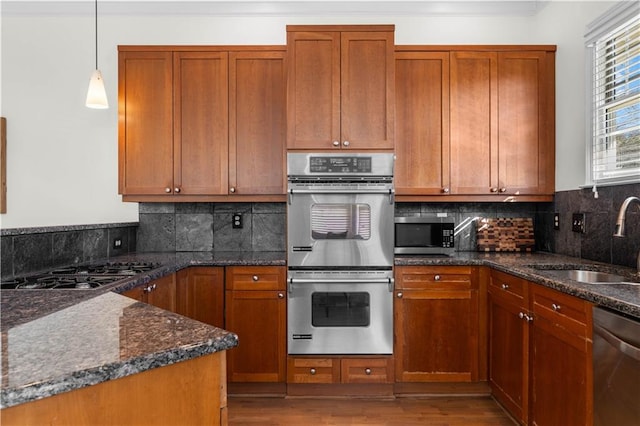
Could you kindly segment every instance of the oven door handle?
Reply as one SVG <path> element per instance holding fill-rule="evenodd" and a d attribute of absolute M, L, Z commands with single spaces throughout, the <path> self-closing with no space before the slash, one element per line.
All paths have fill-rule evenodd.
<path fill-rule="evenodd" d="M 292 204 L 294 192 L 296 194 L 380 194 L 389 195 L 389 203 L 392 204 L 394 203 L 395 190 L 392 188 L 380 189 L 382 188 L 374 189 L 369 189 L 365 188 L 361 189 L 330 189 L 325 188 L 321 189 L 288 189 L 288 200 L 289 204 Z"/>
<path fill-rule="evenodd" d="M 316 283 L 327 284 L 337 284 L 341 283 L 354 284 L 360 283 L 373 284 L 387 284 L 389 293 L 394 291 L 394 278 L 363 279 L 314 279 L 292 278 L 288 278 L 289 289 L 289 293 L 293 293 L 293 284 L 312 284 Z"/>

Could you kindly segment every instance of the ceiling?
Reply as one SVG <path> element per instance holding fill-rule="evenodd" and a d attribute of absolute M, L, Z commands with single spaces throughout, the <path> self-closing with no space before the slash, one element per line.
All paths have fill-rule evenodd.
<path fill-rule="evenodd" d="M 106 15 L 206 15 L 229 16 L 332 16 L 337 15 L 400 16 L 404 15 L 441 16 L 531 16 L 539 12 L 550 0 L 456 0 L 452 1 L 420 0 L 401 0 L 397 1 L 383 0 L 271 0 L 267 1 L 245 0 L 189 0 L 185 1 L 173 0 L 98 0 L 99 14 Z M 0 12 L 4 16 L 37 15 L 90 15 L 94 13 L 94 0 L 3 0 L 0 5 Z"/>

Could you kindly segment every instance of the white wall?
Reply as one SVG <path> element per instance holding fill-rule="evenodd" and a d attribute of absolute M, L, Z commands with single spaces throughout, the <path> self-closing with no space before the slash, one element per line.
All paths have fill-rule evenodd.
<path fill-rule="evenodd" d="M 451 17 L 405 16 L 327 16 L 239 17 L 147 15 L 143 16 L 101 15 L 99 22 L 99 66 L 104 75 L 111 109 L 94 111 L 83 106 L 90 74 L 94 66 L 94 36 L 92 8 L 83 16 L 17 15 L 2 15 L 1 114 L 7 118 L 7 152 L 8 212 L 0 218 L 3 228 L 137 221 L 137 203 L 123 203 L 117 192 L 117 46 L 123 44 L 285 44 L 287 24 L 378 23 L 396 24 L 396 44 L 557 44 L 557 145 L 556 190 L 575 189 L 584 182 L 584 53 L 583 36 L 585 25 L 607 10 L 614 3 L 594 2 L 552 2 L 547 3 L 535 16 Z"/>

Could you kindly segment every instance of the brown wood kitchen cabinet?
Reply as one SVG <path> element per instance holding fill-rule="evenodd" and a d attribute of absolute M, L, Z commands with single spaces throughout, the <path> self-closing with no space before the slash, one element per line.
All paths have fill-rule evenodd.
<path fill-rule="evenodd" d="M 287 111 L 287 148 L 305 150 L 350 149 L 357 150 L 377 149 L 390 150 L 394 149 L 394 25 L 359 25 L 337 26 L 329 25 L 311 26 L 289 25 L 287 31 L 288 64 Z"/>
<path fill-rule="evenodd" d="M 155 280 L 122 293 L 123 295 L 137 300 L 166 310 L 172 312 L 176 312 L 176 295 L 177 291 L 176 282 L 176 274 L 171 274 Z"/>
<path fill-rule="evenodd" d="M 228 353 L 228 379 L 230 383 L 280 383 L 284 386 L 286 378 L 286 267 L 269 266 L 232 266 L 225 269 L 225 300 L 226 306 L 225 329 L 238 335 L 239 345 Z M 230 393 L 235 390 L 230 384 Z"/>
<path fill-rule="evenodd" d="M 489 318 L 490 382 L 494 396 L 521 424 L 542 425 L 569 424 L 591 424 L 593 407 L 592 398 L 592 305 L 588 302 L 564 293 L 494 270 L 491 274 L 491 282 L 489 286 Z"/>
<path fill-rule="evenodd" d="M 541 196 L 540 200 L 550 199 L 554 192 L 555 158 L 555 106 L 555 46 L 534 46 L 528 49 L 499 51 L 485 49 L 481 51 L 452 51 L 450 61 L 450 152 L 451 178 L 450 193 L 456 195 L 495 195 L 505 198 L 509 196 Z"/>
<path fill-rule="evenodd" d="M 284 195 L 285 93 L 284 48 L 271 46 L 230 48 L 218 46 L 119 46 L 119 190 L 125 201 L 213 201 L 226 199 L 228 195 L 268 197 Z"/>
<path fill-rule="evenodd" d="M 484 343 L 485 316 L 481 309 L 480 268 L 465 266 L 398 266 L 395 271 L 394 327 L 395 331 L 394 348 L 396 382 L 474 382 L 486 380 L 486 347 Z"/>
<path fill-rule="evenodd" d="M 224 328 L 224 267 L 211 267 L 195 266 L 179 270 L 176 275 L 177 282 L 176 311 L 179 314 L 220 328 Z"/>

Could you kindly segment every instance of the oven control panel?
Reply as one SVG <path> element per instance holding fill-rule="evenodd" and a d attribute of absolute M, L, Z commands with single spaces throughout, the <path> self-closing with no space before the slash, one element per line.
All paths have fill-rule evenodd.
<path fill-rule="evenodd" d="M 351 173 L 371 173 L 372 161 L 371 157 L 355 156 L 309 156 L 309 168 L 311 173 L 334 173 L 338 174 Z"/>

